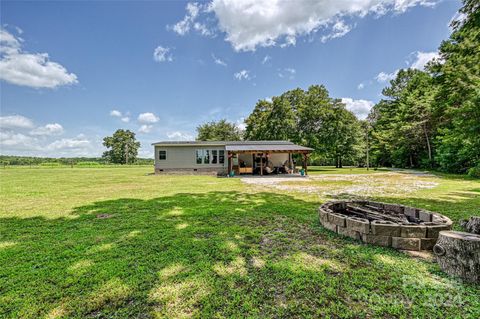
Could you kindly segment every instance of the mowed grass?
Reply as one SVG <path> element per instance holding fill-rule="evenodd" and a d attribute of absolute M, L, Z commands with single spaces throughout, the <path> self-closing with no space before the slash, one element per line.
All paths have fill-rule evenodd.
<path fill-rule="evenodd" d="M 205 176 L 153 176 L 151 167 L 127 167 L 123 168 L 9 168 L 0 170 L 0 318 L 203 318 L 216 317 L 287 318 L 322 317 L 345 318 L 422 318 L 480 318 L 480 287 L 449 278 L 432 262 L 411 257 L 391 249 L 368 246 L 333 234 L 319 226 L 316 209 L 329 196 L 247 185 L 237 178 L 230 179 Z M 457 176 L 445 175 L 430 178 L 439 184 L 434 188 L 415 191 L 409 194 L 383 193 L 378 199 L 403 203 L 438 211 L 457 220 L 477 213 L 480 206 L 480 182 Z M 352 173 L 329 168 L 327 174 Z M 356 171 L 352 174 L 378 174 L 374 171 Z"/>

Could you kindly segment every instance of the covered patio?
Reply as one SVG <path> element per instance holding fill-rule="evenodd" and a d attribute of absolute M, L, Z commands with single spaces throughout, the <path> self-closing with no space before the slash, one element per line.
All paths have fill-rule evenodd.
<path fill-rule="evenodd" d="M 302 166 L 305 176 L 308 171 L 308 156 L 314 149 L 290 143 L 289 144 L 272 142 L 271 144 L 241 144 L 227 145 L 226 147 L 228 162 L 228 173 L 233 171 L 235 175 L 241 175 L 246 174 L 264 176 L 262 175 L 281 174 L 285 174 L 290 175 L 299 173 L 297 169 L 293 154 L 300 154 L 302 157 Z"/>

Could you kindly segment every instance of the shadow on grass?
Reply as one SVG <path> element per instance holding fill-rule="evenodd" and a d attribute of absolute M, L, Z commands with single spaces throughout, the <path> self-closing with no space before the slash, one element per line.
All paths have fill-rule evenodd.
<path fill-rule="evenodd" d="M 71 213 L 80 217 L 74 219 L 6 218 L 0 220 L 0 304 L 0 317 L 36 318 L 41 317 L 199 317 L 325 317 L 411 316 L 428 314 L 431 318 L 459 314 L 458 299 L 462 302 L 462 310 L 466 315 L 478 310 L 476 297 L 480 290 L 473 287 L 453 284 L 439 273 L 436 265 L 413 259 L 393 250 L 366 246 L 340 237 L 320 228 L 316 216 L 317 204 L 303 201 L 291 196 L 264 192 L 253 194 L 219 191 L 199 194 L 181 194 L 145 200 L 128 198 L 98 202 L 77 208 Z M 459 297 L 432 307 L 432 296 L 449 295 Z M 414 289 L 420 284 L 421 290 Z"/>

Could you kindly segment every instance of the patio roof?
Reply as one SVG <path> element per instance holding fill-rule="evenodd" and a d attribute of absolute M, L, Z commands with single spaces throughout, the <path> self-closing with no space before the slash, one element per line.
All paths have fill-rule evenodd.
<path fill-rule="evenodd" d="M 292 143 L 278 144 L 272 143 L 274 144 L 256 144 L 228 145 L 224 146 L 227 151 L 238 152 L 258 152 L 256 151 L 263 152 L 303 152 L 308 153 L 313 151 L 314 149 L 298 145 Z"/>

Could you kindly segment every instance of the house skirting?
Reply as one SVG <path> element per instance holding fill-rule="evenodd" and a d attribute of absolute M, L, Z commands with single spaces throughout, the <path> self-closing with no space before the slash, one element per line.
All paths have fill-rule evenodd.
<path fill-rule="evenodd" d="M 155 174 L 164 175 L 220 175 L 226 175 L 227 173 L 227 169 L 225 168 L 160 168 L 156 167 L 155 170 Z"/>

